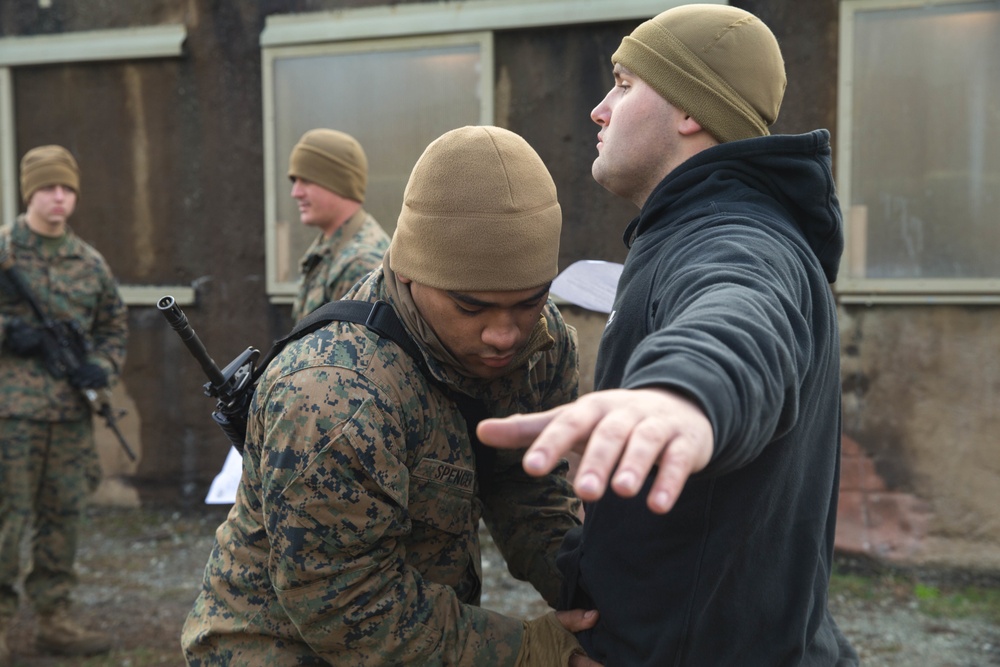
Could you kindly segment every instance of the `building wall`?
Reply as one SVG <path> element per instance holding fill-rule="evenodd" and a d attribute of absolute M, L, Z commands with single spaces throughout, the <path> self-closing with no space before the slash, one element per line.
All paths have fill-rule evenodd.
<path fill-rule="evenodd" d="M 48 10 L 33 2 L 0 3 L 0 32 L 4 37 L 183 22 L 188 32 L 184 57 L 174 59 L 16 68 L 14 75 L 17 155 L 38 143 L 64 143 L 79 156 L 83 172 L 83 190 L 73 227 L 106 255 L 123 283 L 196 285 L 197 303 L 184 309 L 191 323 L 220 367 L 250 344 L 262 349 L 290 326 L 288 306 L 271 304 L 265 292 L 262 105 L 259 37 L 267 14 L 375 6 L 382 2 L 210 0 L 119 2 L 112 0 L 54 0 Z M 1000 450 L 997 446 L 1000 324 L 996 307 L 897 306 L 842 306 L 845 430 L 857 460 L 869 463 L 873 477 L 851 519 L 870 532 L 889 526 L 906 537 L 905 548 L 877 548 L 887 542 L 867 538 L 850 542 L 850 548 L 895 560 L 995 566 L 1000 542 Z M 563 267 L 580 258 L 623 261 L 622 230 L 637 210 L 599 188 L 589 175 L 598 130 L 588 115 L 612 84 L 610 55 L 636 21 L 498 32 L 495 37 L 495 122 L 522 134 L 538 151 L 554 175 L 566 217 L 559 262 Z M 228 443 L 209 417 L 215 402 L 203 395 L 201 370 L 155 307 L 131 308 L 129 358 L 119 396 L 131 414 L 123 419 L 143 456 L 136 466 L 107 450 L 118 445 L 105 437 L 102 454 L 110 475 L 123 474 L 143 500 L 199 504 L 228 451 Z M 789 79 L 785 102 L 774 132 L 793 133 L 824 127 L 836 133 L 837 0 L 733 2 L 759 15 L 773 28 L 783 47 Z M 566 317 L 579 327 L 584 351 L 584 389 L 590 389 L 594 353 L 604 318 L 570 308 Z M 888 519 L 873 510 L 882 493 L 908 498 L 909 511 Z"/>
<path fill-rule="evenodd" d="M 925 306 L 842 306 L 840 315 L 845 433 L 854 440 L 871 465 L 876 484 L 867 486 L 870 492 L 859 520 L 876 535 L 858 548 L 882 557 L 925 564 L 965 564 L 1000 569 L 1000 434 L 1000 315 L 994 307 Z M 891 536 L 883 539 L 876 536 L 879 529 Z"/>

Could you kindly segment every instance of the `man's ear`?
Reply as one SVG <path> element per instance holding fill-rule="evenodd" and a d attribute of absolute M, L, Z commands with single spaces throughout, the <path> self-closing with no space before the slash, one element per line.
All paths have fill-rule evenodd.
<path fill-rule="evenodd" d="M 699 122 L 689 115 L 685 115 L 683 119 L 678 125 L 678 132 L 683 136 L 691 136 L 703 130 L 703 128 Z"/>
<path fill-rule="evenodd" d="M 398 273 L 397 272 L 396 277 L 401 283 L 408 284 L 412 282 L 412 280 Z"/>

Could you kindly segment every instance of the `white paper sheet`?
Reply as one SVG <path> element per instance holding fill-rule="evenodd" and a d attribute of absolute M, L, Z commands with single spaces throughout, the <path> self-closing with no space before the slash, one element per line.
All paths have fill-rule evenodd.
<path fill-rule="evenodd" d="M 242 458 L 235 448 L 231 447 L 221 471 L 217 474 L 212 483 L 205 499 L 205 504 L 231 504 L 235 502 L 236 493 L 242 474 Z"/>
<path fill-rule="evenodd" d="M 581 260 L 570 265 L 555 278 L 551 287 L 552 294 L 575 305 L 599 312 L 607 313 L 611 312 L 619 278 L 623 268 L 623 264 L 596 260 Z"/>

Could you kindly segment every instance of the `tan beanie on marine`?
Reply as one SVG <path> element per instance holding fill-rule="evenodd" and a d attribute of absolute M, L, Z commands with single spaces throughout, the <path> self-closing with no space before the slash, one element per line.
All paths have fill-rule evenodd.
<path fill-rule="evenodd" d="M 725 5 L 691 4 L 670 9 L 643 23 L 624 39 L 612 58 L 612 63 L 620 63 L 653 88 L 666 100 L 695 119 L 720 143 L 767 135 L 778 115 L 786 84 L 784 63 L 776 38 L 764 23 L 746 11 Z"/>
<path fill-rule="evenodd" d="M 562 218 L 555 185 L 541 158 L 522 137 L 510 131 L 493 126 L 467 126 L 447 132 L 430 144 L 416 162 L 404 192 L 404 201 L 390 245 L 389 260 L 391 270 L 418 283 L 443 290 L 472 291 L 517 291 L 545 285 L 557 275 L 559 242 Z"/>
<path fill-rule="evenodd" d="M 349 199 L 364 203 L 368 172 L 368 162 L 364 151 L 359 142 L 348 134 L 330 129 L 314 129 L 305 133 L 290 153 L 288 174 L 289 178 L 301 178 L 317 184 L 324 188 Z"/>
<path fill-rule="evenodd" d="M 75 159 L 68 150 L 58 145 L 46 145 L 31 149 L 23 156 L 20 165 L 20 183 L 22 199 L 27 204 L 34 192 L 41 188 L 56 185 L 61 185 L 71 188 L 79 195 L 80 189 L 79 169 Z"/>

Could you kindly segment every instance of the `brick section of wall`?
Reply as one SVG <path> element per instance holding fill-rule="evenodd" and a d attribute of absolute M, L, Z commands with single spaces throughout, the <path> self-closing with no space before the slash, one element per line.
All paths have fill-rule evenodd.
<path fill-rule="evenodd" d="M 856 441 L 844 435 L 842 442 L 841 476 L 835 549 L 847 553 L 862 554 L 891 561 L 906 561 L 919 552 L 926 537 L 930 511 L 929 505 L 914 495 L 890 490 L 878 474 L 873 460 Z"/>

